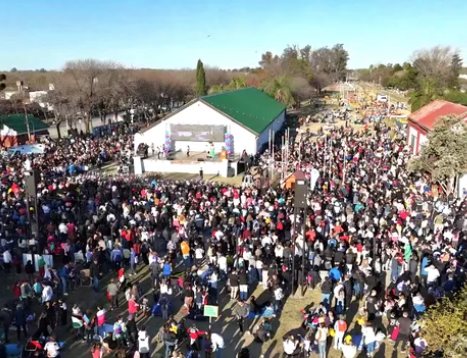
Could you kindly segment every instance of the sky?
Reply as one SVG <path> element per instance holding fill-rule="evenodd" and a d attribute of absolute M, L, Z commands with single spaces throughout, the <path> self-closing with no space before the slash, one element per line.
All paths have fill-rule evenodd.
<path fill-rule="evenodd" d="M 0 34 L 0 70 L 20 69 L 62 69 L 66 61 L 89 58 L 114 61 L 131 68 L 194 68 L 199 57 L 206 65 L 223 68 L 257 67 L 262 53 L 270 51 L 279 55 L 287 45 L 304 46 L 308 44 L 315 48 L 342 43 L 350 55 L 349 68 L 364 68 L 371 64 L 404 62 L 410 59 L 414 51 L 439 45 L 449 45 L 459 50 L 467 62 L 467 28 L 465 24 L 467 0 L 319 0 L 235 0 L 231 1 L 213 0 L 78 0 L 22 0 L 18 1 L 2 1 L 0 8 L 2 23 Z"/>

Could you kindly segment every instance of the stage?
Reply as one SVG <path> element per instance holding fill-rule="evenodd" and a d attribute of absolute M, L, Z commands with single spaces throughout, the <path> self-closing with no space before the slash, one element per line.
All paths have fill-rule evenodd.
<path fill-rule="evenodd" d="M 161 154 L 160 157 L 156 154 L 144 159 L 138 156 L 134 156 L 134 166 L 136 175 L 153 172 L 166 173 L 180 173 L 199 174 L 201 169 L 206 175 L 217 175 L 223 177 L 236 176 L 238 171 L 238 163 L 240 159 L 239 155 L 232 156 L 228 159 L 221 159 L 218 153 L 214 158 L 208 158 L 206 152 L 191 152 L 189 157 L 186 152 L 179 151 L 174 153 L 170 153 L 167 157 Z"/>

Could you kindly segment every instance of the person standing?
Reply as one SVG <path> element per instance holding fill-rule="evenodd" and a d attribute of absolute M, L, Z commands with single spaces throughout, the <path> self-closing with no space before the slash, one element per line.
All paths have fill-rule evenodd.
<path fill-rule="evenodd" d="M 26 312 L 22 304 L 18 304 L 13 314 L 14 319 L 14 323 L 17 331 L 17 336 L 19 342 L 21 338 L 21 330 L 23 330 L 24 335 L 25 339 L 27 337 L 26 320 Z"/>
<path fill-rule="evenodd" d="M 118 308 L 118 292 L 119 290 L 117 284 L 115 283 L 115 279 L 111 278 L 110 282 L 107 287 L 107 293 L 109 297 L 111 305 L 111 309 L 115 309 Z"/>
<path fill-rule="evenodd" d="M 236 306 L 233 311 L 234 314 L 236 318 L 240 331 L 242 334 L 246 331 L 250 332 L 249 331 L 248 317 L 250 312 L 250 308 L 248 304 L 245 302 L 239 299 Z"/>
<path fill-rule="evenodd" d="M 321 319 L 319 320 L 324 322 L 319 322 L 319 326 L 316 332 L 315 337 L 316 342 L 318 346 L 319 356 L 321 358 L 326 358 L 327 354 L 327 346 L 328 328 L 325 326 L 324 319 L 319 318 Z"/>
<path fill-rule="evenodd" d="M 44 349 L 48 358 L 59 358 L 60 356 L 59 351 L 60 347 L 56 341 L 55 340 L 53 336 L 49 336 L 49 341 L 45 344 Z"/>
<path fill-rule="evenodd" d="M 339 350 L 341 349 L 343 341 L 344 336 L 347 329 L 347 324 L 345 320 L 343 315 L 341 315 L 334 325 L 335 336 L 334 341 L 334 349 Z"/>
<path fill-rule="evenodd" d="M 409 343 L 409 338 L 411 331 L 412 321 L 409 317 L 408 311 L 404 311 L 402 315 L 403 316 L 398 319 L 399 326 L 398 324 L 399 330 L 399 332 L 394 346 L 394 350 L 397 350 L 398 345 L 400 344 L 401 353 L 403 354 L 406 352 L 406 348 L 408 341 Z"/>
<path fill-rule="evenodd" d="M 138 331 L 136 323 L 133 315 L 129 315 L 126 323 L 126 327 L 128 336 L 128 339 L 131 345 L 131 346 L 136 348 Z"/>
<path fill-rule="evenodd" d="M 212 347 L 212 352 L 216 352 L 216 358 L 221 358 L 222 352 L 225 347 L 225 343 L 223 337 L 220 335 L 216 333 L 212 333 L 210 336 L 210 339 Z"/>
<path fill-rule="evenodd" d="M 229 274 L 229 278 L 230 294 L 232 300 L 238 299 L 237 298 L 237 297 L 239 289 L 239 279 L 236 271 L 234 270 Z"/>
<path fill-rule="evenodd" d="M 104 336 L 104 325 L 106 322 L 106 310 L 103 308 L 99 306 L 97 308 L 96 318 L 97 320 L 97 325 L 98 335 L 102 337 Z"/>
<path fill-rule="evenodd" d="M 128 311 L 129 315 L 133 315 L 134 316 L 136 315 L 138 311 L 139 305 L 137 302 L 136 296 L 133 294 L 131 294 L 130 298 L 128 301 Z"/>
<path fill-rule="evenodd" d="M 165 348 L 165 358 L 169 358 L 170 355 L 176 345 L 176 337 L 175 332 L 171 331 L 170 327 L 167 323 L 163 325 L 164 329 L 162 337 L 162 338 Z"/>
<path fill-rule="evenodd" d="M 146 327 L 143 325 L 138 333 L 138 351 L 140 355 L 140 358 L 149 358 L 150 356 L 150 349 L 149 336 L 146 331 Z"/>
<path fill-rule="evenodd" d="M 84 336 L 88 344 L 92 343 L 94 328 L 95 330 L 96 318 L 95 316 L 94 318 L 93 312 L 89 309 L 88 309 L 83 316 L 84 326 Z"/>
<path fill-rule="evenodd" d="M 67 263 L 61 268 L 59 272 L 59 276 L 62 286 L 62 293 L 64 296 L 68 296 L 67 289 L 68 285 L 69 273 L 70 273 L 69 264 Z"/>
<path fill-rule="evenodd" d="M 3 253 L 3 264 L 4 262 L 5 273 L 8 275 L 10 273 L 13 259 L 12 260 L 12 256 L 9 250 L 7 248 Z"/>
<path fill-rule="evenodd" d="M 90 268 L 90 276 L 92 280 L 93 288 L 93 289 L 97 294 L 99 291 L 99 279 L 100 271 L 99 267 L 98 262 L 99 261 L 95 260 L 91 263 Z"/>
<path fill-rule="evenodd" d="M 239 282 L 239 291 L 240 299 L 244 301 L 246 301 L 248 297 L 248 278 L 245 269 L 241 269 L 238 276 Z"/>
<path fill-rule="evenodd" d="M 12 313 L 10 309 L 6 306 L 1 309 L 0 314 L 0 321 L 3 331 L 4 339 L 7 344 L 9 340 L 9 332 L 10 326 L 12 322 Z"/>

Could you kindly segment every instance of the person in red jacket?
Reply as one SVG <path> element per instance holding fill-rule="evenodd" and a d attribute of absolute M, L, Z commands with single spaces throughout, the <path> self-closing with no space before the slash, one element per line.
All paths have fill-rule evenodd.
<path fill-rule="evenodd" d="M 200 349 L 198 341 L 198 338 L 203 335 L 206 335 L 207 333 L 206 331 L 202 331 L 197 328 L 195 323 L 187 330 L 190 340 L 190 348 L 196 351 L 199 351 Z"/>
<path fill-rule="evenodd" d="M 136 299 L 134 295 L 131 295 L 130 299 L 128 301 L 128 311 L 129 315 L 133 315 L 134 316 L 136 315 L 138 311 L 139 305 L 136 301 Z"/>

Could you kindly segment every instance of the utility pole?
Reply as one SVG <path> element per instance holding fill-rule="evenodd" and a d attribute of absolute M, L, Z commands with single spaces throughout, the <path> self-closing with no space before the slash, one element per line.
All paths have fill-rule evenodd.
<path fill-rule="evenodd" d="M 25 120 L 28 136 L 28 140 L 30 144 L 31 141 L 31 136 L 29 124 L 28 115 L 26 105 L 23 105 L 24 112 L 25 116 Z"/>
<path fill-rule="evenodd" d="M 305 278 L 305 256 L 306 256 L 308 260 L 308 246 L 306 242 L 306 231 L 307 211 L 307 207 L 305 207 L 304 210 L 303 220 L 302 231 L 302 260 L 301 281 L 302 290 L 301 294 L 303 298 L 305 294 L 305 284 L 304 286 Z"/>

